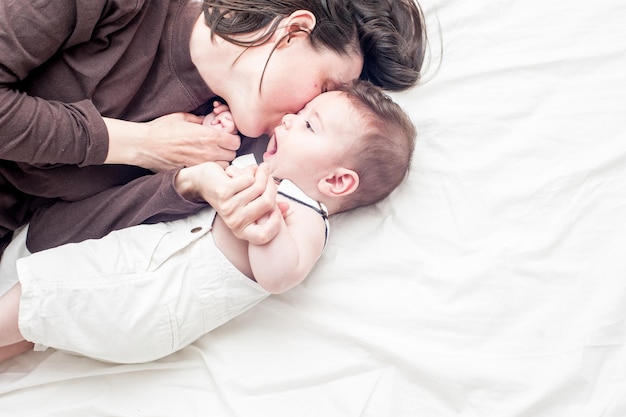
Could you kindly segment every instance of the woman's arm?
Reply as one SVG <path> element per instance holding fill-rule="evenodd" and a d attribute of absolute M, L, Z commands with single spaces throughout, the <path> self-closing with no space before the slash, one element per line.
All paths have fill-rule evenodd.
<path fill-rule="evenodd" d="M 104 118 L 109 138 L 109 146 L 105 164 L 125 164 L 136 165 L 155 171 L 159 171 L 186 166 L 191 166 L 207 161 L 217 162 L 223 169 L 236 157 L 236 151 L 240 145 L 240 137 L 202 124 L 203 117 L 185 113 L 176 113 L 164 116 L 147 123 L 138 123 L 108 118 Z"/>
<path fill-rule="evenodd" d="M 212 205 L 237 235 L 255 242 L 266 242 L 269 231 L 250 228 L 255 221 L 273 207 L 274 201 L 265 184 L 268 180 L 267 169 L 262 169 L 258 172 L 251 167 L 234 178 L 228 175 L 218 164 L 209 162 L 183 169 L 167 171 L 138 178 L 126 184 L 110 188 L 85 199 L 77 201 L 58 201 L 38 210 L 31 219 L 28 233 L 27 246 L 31 252 L 36 252 L 63 244 L 101 237 L 112 231 L 139 224 L 175 220 L 196 212 L 208 204 Z"/>
<path fill-rule="evenodd" d="M 205 161 L 217 161 L 223 165 L 233 159 L 240 142 L 239 136 L 210 129 L 201 125 L 201 117 L 179 113 L 161 117 L 145 124 L 102 117 L 98 109 L 112 103 L 102 103 L 97 107 L 90 99 L 94 86 L 80 84 L 81 70 L 88 71 L 90 56 L 98 57 L 97 48 L 105 39 L 107 30 L 124 27 L 143 11 L 141 2 L 135 3 L 122 0 L 51 0 L 44 2 L 20 1 L 0 1 L 0 159 L 35 164 L 68 164 L 82 166 L 107 164 L 129 164 L 156 171 L 192 165 Z M 72 63 L 72 54 L 77 47 L 80 51 L 76 71 Z M 111 58 L 102 58 L 104 64 L 112 65 Z M 64 88 L 64 79 L 76 81 Z M 49 75 L 54 81 L 45 86 Z M 101 76 L 106 74 L 103 68 Z"/>
<path fill-rule="evenodd" d="M 188 201 L 178 193 L 174 185 L 175 169 L 157 174 L 140 177 L 126 184 L 110 188 L 85 199 L 77 201 L 58 201 L 40 208 L 33 216 L 28 229 L 27 247 L 32 253 L 69 243 L 78 242 L 88 239 L 100 238 L 112 231 L 139 224 L 173 220 L 187 216 L 196 212 L 207 205 L 204 201 L 194 202 Z"/>
<path fill-rule="evenodd" d="M 74 40 L 78 42 L 81 32 L 89 32 L 90 18 L 83 13 L 79 20 L 76 1 L 51 0 L 46 2 L 4 1 L 0 3 L 0 159 L 34 163 L 63 163 L 84 165 L 102 163 L 106 155 L 107 139 L 106 128 L 102 119 L 91 102 L 86 100 L 68 104 L 31 97 L 19 90 L 20 83 L 33 71 L 47 61 L 63 47 Z M 97 3 L 89 8 L 97 13 Z"/>

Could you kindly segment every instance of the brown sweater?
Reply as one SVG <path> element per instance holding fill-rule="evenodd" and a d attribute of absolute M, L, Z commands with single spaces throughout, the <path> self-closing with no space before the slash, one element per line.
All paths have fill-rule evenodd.
<path fill-rule="evenodd" d="M 173 187 L 174 171 L 152 175 L 146 170 L 130 166 L 100 165 L 108 153 L 108 137 L 102 116 L 138 121 L 148 121 L 162 115 L 178 111 L 192 112 L 215 96 L 198 74 L 190 59 L 189 40 L 193 24 L 201 12 L 201 3 L 187 0 L 48 0 L 44 1 L 4 1 L 0 3 L 0 237 L 10 235 L 12 230 L 30 221 L 28 248 L 35 251 L 67 242 L 102 236 L 111 230 L 148 221 L 167 220 L 195 212 L 203 206 L 185 201 Z"/>

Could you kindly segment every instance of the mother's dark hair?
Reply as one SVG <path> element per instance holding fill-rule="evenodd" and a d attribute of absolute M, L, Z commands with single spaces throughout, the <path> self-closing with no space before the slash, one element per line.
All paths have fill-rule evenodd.
<path fill-rule="evenodd" d="M 316 24 L 310 35 L 311 43 L 314 48 L 327 48 L 341 55 L 353 53 L 357 47 L 365 59 L 361 77 L 387 90 L 400 91 L 411 87 L 418 83 L 425 55 L 427 39 L 423 13 L 415 0 L 204 0 L 205 21 L 214 34 L 236 44 L 249 47 L 261 44 L 270 38 L 283 18 L 298 10 L 308 10 L 316 16 Z M 243 42 L 236 36 L 257 31 L 266 28 L 255 40 Z"/>

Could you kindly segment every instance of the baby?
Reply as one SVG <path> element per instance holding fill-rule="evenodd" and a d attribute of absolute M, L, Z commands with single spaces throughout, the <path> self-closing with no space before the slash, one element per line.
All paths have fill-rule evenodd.
<path fill-rule="evenodd" d="M 310 102 L 297 114 L 286 114 L 271 136 L 259 169 L 268 171 L 275 180 L 267 185 L 277 188 L 275 208 L 259 221 L 260 225 L 271 217 L 279 220 L 279 230 L 269 242 L 259 245 L 238 239 L 211 208 L 177 221 L 141 225 L 113 232 L 101 239 L 64 245 L 17 260 L 19 282 L 0 299 L 0 358 L 10 356 L 30 348 L 41 349 L 51 347 L 106 361 L 122 363 L 152 361 L 183 348 L 211 330 L 255 305 L 270 294 L 284 292 L 297 285 L 308 275 L 324 249 L 329 235 L 328 216 L 376 202 L 390 194 L 406 177 L 414 147 L 415 128 L 401 108 L 378 89 L 367 82 L 360 81 L 341 89 L 322 94 Z M 206 118 L 205 123 L 232 129 L 226 106 L 217 106 L 214 115 Z M 226 169 L 232 177 L 243 172 L 234 165 Z"/>

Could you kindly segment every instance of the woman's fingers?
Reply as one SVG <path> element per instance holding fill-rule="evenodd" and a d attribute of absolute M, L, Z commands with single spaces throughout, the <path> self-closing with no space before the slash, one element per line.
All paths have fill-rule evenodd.
<path fill-rule="evenodd" d="M 262 165 L 254 171 L 254 180 L 253 184 L 232 196 L 229 201 L 223 201 L 222 212 L 218 208 L 218 212 L 226 224 L 238 238 L 250 240 L 249 226 L 257 222 L 276 208 L 276 186 L 273 180 L 270 176 L 266 165 Z M 261 236 L 262 233 L 254 232 L 255 236 Z M 242 172 L 252 173 L 246 169 Z M 257 241 L 258 237 L 253 239 Z"/>

